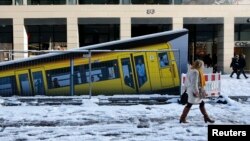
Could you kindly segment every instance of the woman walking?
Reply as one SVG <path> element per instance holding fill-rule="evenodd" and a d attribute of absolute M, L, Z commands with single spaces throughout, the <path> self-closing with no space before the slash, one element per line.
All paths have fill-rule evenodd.
<path fill-rule="evenodd" d="M 193 104 L 199 104 L 199 107 L 202 114 L 203 114 L 205 123 L 210 122 L 210 123 L 214 123 L 215 121 L 209 118 L 205 108 L 205 104 L 203 100 L 207 94 L 206 93 L 204 87 L 205 89 L 205 78 L 203 72 L 203 68 L 204 64 L 203 61 L 199 60 L 196 60 L 191 67 L 190 71 L 187 74 L 187 79 L 185 84 L 186 90 L 188 94 L 188 102 L 186 106 L 184 108 L 182 114 L 180 118 L 180 123 L 188 123 L 186 120 L 186 118 Z"/>

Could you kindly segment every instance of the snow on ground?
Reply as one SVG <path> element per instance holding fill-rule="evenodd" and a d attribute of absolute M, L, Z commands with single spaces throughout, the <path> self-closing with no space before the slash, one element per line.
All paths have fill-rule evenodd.
<path fill-rule="evenodd" d="M 236 74 L 234 74 L 232 79 L 231 77 L 230 79 L 229 75 L 222 75 L 221 89 L 221 93 L 228 96 L 248 96 L 246 95 L 250 96 L 250 75 L 249 74 L 247 75 L 249 78 L 247 79 L 246 80 L 242 74 L 240 77 L 240 79 L 236 79 Z"/>
<path fill-rule="evenodd" d="M 170 104 L 160 105 L 143 105 L 121 106 L 100 106 L 94 103 L 99 99 L 95 97 L 90 100 L 83 100 L 84 105 L 76 106 L 63 105 L 57 106 L 0 106 L 0 141 L 146 141 L 207 141 L 207 128 L 208 124 L 203 122 L 203 118 L 199 110 L 198 105 L 193 106 L 187 118 L 190 123 L 186 124 L 179 124 L 179 118 L 184 106 L 174 102 Z M 212 118 L 216 120 L 215 124 L 250 124 L 249 118 L 250 116 L 250 100 L 242 102 L 238 102 L 230 99 L 226 96 L 245 95 L 249 95 L 250 87 L 250 79 L 243 79 L 230 78 L 229 75 L 223 75 L 221 84 L 222 88 L 221 94 L 225 96 L 228 100 L 229 104 L 219 104 L 214 101 L 216 100 L 206 100 L 206 107 L 207 111 Z M 177 99 L 173 99 L 170 101 L 177 101 Z"/>

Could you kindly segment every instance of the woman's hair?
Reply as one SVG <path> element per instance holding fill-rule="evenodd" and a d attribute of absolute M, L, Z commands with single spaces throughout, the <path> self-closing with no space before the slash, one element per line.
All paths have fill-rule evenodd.
<path fill-rule="evenodd" d="M 192 67 L 190 68 L 195 69 L 200 69 L 203 65 L 203 61 L 201 60 L 196 60 L 195 62 L 194 60 Z"/>

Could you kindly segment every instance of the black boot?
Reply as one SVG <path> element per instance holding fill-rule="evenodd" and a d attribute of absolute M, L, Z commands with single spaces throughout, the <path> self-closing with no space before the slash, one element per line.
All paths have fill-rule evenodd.
<path fill-rule="evenodd" d="M 205 123 L 209 122 L 210 123 L 214 123 L 215 121 L 209 118 L 209 117 L 204 106 L 203 106 L 199 108 L 201 109 L 200 110 L 204 117 L 204 121 Z"/>
<path fill-rule="evenodd" d="M 186 121 L 187 114 L 188 114 L 190 110 L 191 109 L 185 106 L 185 108 L 183 110 L 182 114 L 180 118 L 180 123 L 188 123 L 188 121 Z"/>

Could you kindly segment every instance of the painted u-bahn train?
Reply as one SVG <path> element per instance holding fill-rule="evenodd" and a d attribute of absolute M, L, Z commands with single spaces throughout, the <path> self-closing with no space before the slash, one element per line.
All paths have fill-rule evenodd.
<path fill-rule="evenodd" d="M 188 37 L 188 32 L 185 28 L 180 30 L 169 31 L 136 37 L 130 39 L 115 41 L 82 47 L 71 50 L 76 52 L 64 52 L 50 53 L 28 58 L 0 63 L 0 96 L 11 96 L 15 95 L 22 96 L 28 96 L 43 95 L 52 96 L 71 95 L 72 93 L 75 95 L 80 95 L 89 94 L 90 86 L 93 95 L 104 94 L 139 94 L 161 92 L 170 89 L 179 87 L 180 83 L 180 72 L 187 72 L 187 59 Z M 77 52 L 83 50 L 147 50 L 135 52 L 131 51 L 114 52 L 116 51 L 106 52 L 92 52 L 90 60 L 86 55 L 86 53 L 81 52 Z M 91 68 L 89 62 L 91 59 Z"/>

